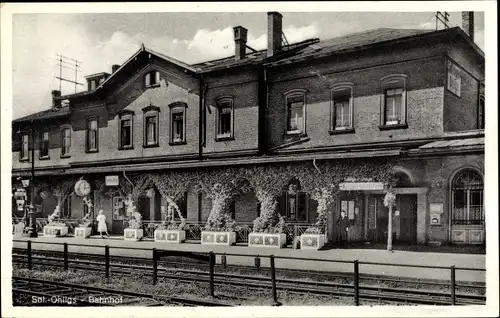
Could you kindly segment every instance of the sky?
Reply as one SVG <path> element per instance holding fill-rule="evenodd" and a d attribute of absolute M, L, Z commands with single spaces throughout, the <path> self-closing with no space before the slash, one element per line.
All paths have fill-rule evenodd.
<path fill-rule="evenodd" d="M 165 13 L 32 13 L 13 14 L 12 18 L 13 118 L 18 118 L 31 113 L 51 108 L 51 90 L 59 88 L 59 81 L 54 77 L 59 76 L 57 54 L 81 61 L 81 71 L 77 76 L 77 81 L 85 85 L 77 87 L 78 92 L 86 89 L 85 75 L 101 72 L 111 72 L 111 65 L 123 63 L 140 48 L 141 42 L 147 47 L 188 63 L 194 63 L 234 55 L 233 27 L 240 25 L 248 29 L 248 45 L 256 49 L 266 49 L 267 14 L 263 12 L 183 13 L 172 13 Z M 281 12 L 283 16 L 283 29 L 289 43 L 297 42 L 309 38 L 318 38 L 322 40 L 351 33 L 383 27 L 435 29 L 435 12 L 309 12 L 305 13 Z M 484 48 L 484 14 L 476 12 L 475 17 L 475 42 L 480 48 Z M 450 26 L 461 26 L 461 12 L 450 12 Z M 61 87 L 62 95 L 74 93 L 76 88 L 73 84 L 63 83 Z M 75 71 L 63 69 L 62 76 L 71 79 L 75 79 Z"/>

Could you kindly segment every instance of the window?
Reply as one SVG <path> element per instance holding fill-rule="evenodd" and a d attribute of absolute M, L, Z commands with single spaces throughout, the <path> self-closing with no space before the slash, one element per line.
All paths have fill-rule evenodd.
<path fill-rule="evenodd" d="M 86 142 L 86 151 L 89 152 L 97 152 L 98 150 L 98 118 L 96 117 L 92 117 L 87 120 Z"/>
<path fill-rule="evenodd" d="M 461 80 L 460 71 L 458 67 L 450 61 L 448 61 L 447 78 L 447 89 L 451 92 L 458 97 L 462 96 L 461 95 Z"/>
<path fill-rule="evenodd" d="M 353 129 L 353 98 L 352 94 L 353 90 L 352 84 L 348 83 L 342 83 L 334 86 L 331 91 L 331 103 L 332 107 L 331 112 L 331 126 L 330 130 L 333 132 L 340 132 Z"/>
<path fill-rule="evenodd" d="M 41 136 L 40 151 L 40 159 L 44 159 L 49 158 L 49 132 L 47 131 L 43 132 L 42 132 Z"/>
<path fill-rule="evenodd" d="M 119 116 L 119 149 L 128 149 L 133 148 L 133 112 L 128 111 L 122 112 Z"/>
<path fill-rule="evenodd" d="M 29 160 L 29 138 L 28 134 L 23 133 L 21 138 L 22 144 L 20 158 L 20 160 Z"/>
<path fill-rule="evenodd" d="M 186 219 L 187 217 L 187 192 L 184 192 L 182 196 L 176 201 L 175 202 L 179 208 L 180 213 L 182 216 L 182 217 Z M 175 215 L 176 220 L 178 216 L 179 215 Z"/>
<path fill-rule="evenodd" d="M 143 147 L 153 147 L 158 146 L 159 142 L 159 108 L 151 105 L 143 109 L 144 117 L 144 140 Z"/>
<path fill-rule="evenodd" d="M 63 128 L 61 132 L 62 145 L 61 150 L 61 157 L 69 156 L 70 152 L 71 144 L 71 128 Z"/>
<path fill-rule="evenodd" d="M 70 194 L 64 201 L 62 204 L 62 218 L 68 219 L 71 218 L 71 200 L 72 196 Z"/>
<path fill-rule="evenodd" d="M 290 182 L 290 183 L 287 189 L 283 192 L 282 197 L 283 202 L 284 200 L 284 206 L 281 207 L 285 209 L 284 213 L 285 217 L 288 222 L 306 222 L 308 218 L 308 201 L 309 197 L 307 193 L 300 191 L 300 183 L 295 179 Z"/>
<path fill-rule="evenodd" d="M 222 98 L 217 103 L 217 110 L 216 129 L 217 133 L 216 140 L 225 140 L 234 138 L 233 127 L 233 121 L 234 117 L 233 112 L 233 98 Z"/>
<path fill-rule="evenodd" d="M 185 131 L 186 119 L 185 112 L 187 105 L 184 103 L 177 102 L 170 105 L 171 117 L 170 119 L 171 127 L 170 131 L 171 135 L 170 144 L 181 144 L 185 143 Z"/>
<path fill-rule="evenodd" d="M 96 89 L 96 80 L 92 79 L 94 80 L 89 80 L 88 83 L 89 87 L 89 91 L 92 91 Z"/>
<path fill-rule="evenodd" d="M 478 103 L 479 101 L 478 110 L 478 129 L 484 129 L 485 127 L 485 104 L 484 87 L 484 83 L 480 83 L 479 92 L 479 98 Z"/>
<path fill-rule="evenodd" d="M 452 224 L 457 225 L 468 225 L 473 224 L 480 225 L 484 224 L 483 190 L 484 186 L 482 177 L 475 171 L 471 169 L 465 169 L 457 174 L 452 183 L 452 216 L 453 214 Z"/>
<path fill-rule="evenodd" d="M 381 83 L 383 95 L 381 115 L 381 128 L 388 127 L 406 127 L 406 75 L 392 75 L 382 79 Z"/>
<path fill-rule="evenodd" d="M 161 80 L 159 71 L 150 71 L 152 72 L 148 72 L 144 77 L 144 84 L 146 88 L 160 85 L 160 80 Z"/>
<path fill-rule="evenodd" d="M 305 133 L 305 91 L 294 91 L 286 94 L 287 118 L 287 134 L 301 134 Z"/>

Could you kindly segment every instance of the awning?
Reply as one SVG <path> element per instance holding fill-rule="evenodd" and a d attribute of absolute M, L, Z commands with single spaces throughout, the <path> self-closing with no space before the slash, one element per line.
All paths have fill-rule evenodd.
<path fill-rule="evenodd" d="M 436 141 L 429 143 L 423 145 L 415 149 L 413 149 L 408 152 L 410 155 L 427 154 L 434 154 L 439 153 L 443 154 L 452 153 L 477 152 L 484 152 L 484 137 L 478 137 L 474 138 L 453 139 Z"/>
<path fill-rule="evenodd" d="M 110 173 L 126 171 L 139 171 L 162 170 L 212 167 L 246 165 L 287 162 L 297 162 L 313 160 L 324 160 L 341 159 L 362 158 L 385 157 L 400 156 L 400 149 L 386 150 L 358 151 L 352 151 L 329 153 L 303 154 L 299 155 L 275 156 L 251 157 L 243 157 L 231 159 L 213 159 L 201 161 L 194 160 L 173 162 L 157 163 L 126 164 L 99 166 L 89 165 L 88 167 L 68 168 L 61 172 L 63 174 L 78 174 L 101 173 Z M 22 173 L 29 173 L 28 171 Z"/>

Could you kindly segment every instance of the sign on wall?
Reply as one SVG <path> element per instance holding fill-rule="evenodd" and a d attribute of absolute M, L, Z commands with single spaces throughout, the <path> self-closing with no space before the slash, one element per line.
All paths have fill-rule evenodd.
<path fill-rule="evenodd" d="M 105 178 L 105 182 L 106 186 L 118 186 L 119 184 L 119 176 L 117 175 L 113 175 L 111 176 L 106 176 Z"/>
<path fill-rule="evenodd" d="M 384 184 L 380 182 L 344 182 L 339 184 L 339 189 L 342 191 L 353 191 L 372 190 L 384 190 Z"/>
<path fill-rule="evenodd" d="M 454 94 L 459 97 L 461 96 L 461 81 L 460 72 L 457 66 L 450 62 L 448 62 L 448 72 L 447 85 L 447 89 Z"/>
<path fill-rule="evenodd" d="M 429 207 L 430 215 L 430 224 L 433 225 L 440 225 L 441 223 L 441 215 L 443 212 L 443 203 L 430 203 Z"/>

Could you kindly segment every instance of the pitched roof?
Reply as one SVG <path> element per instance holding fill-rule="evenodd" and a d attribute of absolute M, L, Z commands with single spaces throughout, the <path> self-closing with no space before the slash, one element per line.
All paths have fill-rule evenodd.
<path fill-rule="evenodd" d="M 311 45 L 305 48 L 292 57 L 281 59 L 275 62 L 268 63 L 276 65 L 293 62 L 292 61 L 309 57 L 325 56 L 347 50 L 365 47 L 369 45 L 395 40 L 401 39 L 423 34 L 435 32 L 434 30 L 424 29 L 405 29 L 383 28 L 354 33 L 321 41 L 317 44 Z"/>
<path fill-rule="evenodd" d="M 13 120 L 14 123 L 19 122 L 42 120 L 50 119 L 67 116 L 71 114 L 70 113 L 69 107 L 62 107 L 60 108 L 52 108 L 35 113 L 19 118 Z"/>

